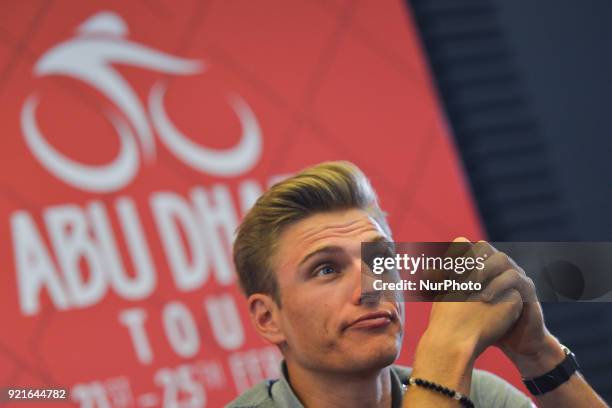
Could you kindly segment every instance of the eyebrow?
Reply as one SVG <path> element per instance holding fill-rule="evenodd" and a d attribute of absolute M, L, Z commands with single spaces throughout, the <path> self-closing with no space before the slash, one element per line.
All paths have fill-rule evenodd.
<path fill-rule="evenodd" d="M 298 264 L 298 268 L 305 264 L 309 259 L 322 253 L 328 253 L 339 252 L 343 250 L 341 247 L 333 245 L 327 245 L 329 246 L 324 246 L 313 251 L 306 255 Z M 387 242 L 391 242 L 384 236 L 380 235 L 368 241 L 363 241 L 368 243 Z"/>

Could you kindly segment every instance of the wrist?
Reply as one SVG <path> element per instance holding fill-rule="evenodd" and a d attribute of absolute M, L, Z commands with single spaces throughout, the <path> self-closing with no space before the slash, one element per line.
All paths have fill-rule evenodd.
<path fill-rule="evenodd" d="M 441 333 L 437 333 L 428 329 L 421 338 L 416 349 L 413 371 L 413 376 L 426 379 L 456 390 L 467 395 L 469 392 L 477 342 L 473 339 L 456 336 L 448 336 Z"/>
<path fill-rule="evenodd" d="M 509 351 L 505 351 L 506 354 L 518 370 L 523 378 L 528 378 L 540 376 L 548 372 L 553 369 L 564 360 L 565 354 L 559 341 L 554 336 L 547 334 L 541 343 L 533 352 L 525 354 L 516 353 Z"/>

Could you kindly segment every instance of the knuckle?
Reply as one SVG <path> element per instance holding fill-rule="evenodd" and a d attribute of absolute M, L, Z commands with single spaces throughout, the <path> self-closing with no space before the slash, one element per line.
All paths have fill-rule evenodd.
<path fill-rule="evenodd" d="M 522 306 L 523 301 L 521 296 L 519 292 L 516 290 L 511 290 L 510 297 L 512 304 L 512 311 L 516 314 L 515 317 L 516 319 L 520 313 L 521 313 L 523 305 Z"/>
<path fill-rule="evenodd" d="M 511 258 L 504 252 L 499 252 L 499 262 L 509 268 L 514 268 L 515 266 Z"/>
<path fill-rule="evenodd" d="M 497 252 L 488 257 L 486 264 L 490 265 L 490 269 L 499 270 L 509 269 L 514 266 L 509 262 L 506 254 L 502 252 Z"/>
<path fill-rule="evenodd" d="M 484 241 L 480 241 L 474 245 L 474 253 L 479 256 L 486 254 L 487 254 L 491 255 L 493 251 L 491 246 L 488 242 Z"/>
<path fill-rule="evenodd" d="M 502 286 L 509 287 L 514 287 L 517 285 L 520 275 L 513 269 L 506 269 L 498 275 L 500 276 L 493 279 L 492 282 L 498 281 L 504 285 Z"/>
<path fill-rule="evenodd" d="M 519 271 L 514 268 L 512 268 L 507 270 L 507 273 L 512 280 L 515 281 L 520 281 L 522 277 L 522 276 L 519 272 Z"/>

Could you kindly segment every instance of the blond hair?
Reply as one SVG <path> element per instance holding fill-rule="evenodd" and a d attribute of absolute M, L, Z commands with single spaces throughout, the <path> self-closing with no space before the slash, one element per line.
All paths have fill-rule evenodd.
<path fill-rule="evenodd" d="M 347 161 L 323 162 L 307 169 L 291 177 L 274 185 L 258 199 L 239 226 L 233 248 L 233 256 L 241 287 L 246 296 L 256 293 L 269 294 L 280 306 L 280 295 L 276 278 L 270 261 L 277 248 L 279 236 L 286 227 L 314 214 L 356 208 L 368 212 L 390 237 L 390 232 L 384 212 L 379 207 L 377 197 L 368 179 L 358 167 Z"/>

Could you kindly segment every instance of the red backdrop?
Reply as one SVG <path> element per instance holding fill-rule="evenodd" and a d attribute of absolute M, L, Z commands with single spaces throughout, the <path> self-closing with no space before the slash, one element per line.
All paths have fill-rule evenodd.
<path fill-rule="evenodd" d="M 0 155 L 0 257 L 3 267 L 0 289 L 0 386 L 66 386 L 74 402 L 83 406 L 150 407 L 168 405 L 176 399 L 199 406 L 220 407 L 244 389 L 276 372 L 279 355 L 252 331 L 232 272 L 230 248 L 232 233 L 246 209 L 270 181 L 322 160 L 345 159 L 357 163 L 370 177 L 389 216 L 396 240 L 448 240 L 459 234 L 478 239 L 483 235 L 436 96 L 415 30 L 402 1 L 231 1 L 203 2 L 158 0 L 150 2 L 50 2 L 46 1 L 6 2 L 0 6 L 0 117 L 3 133 Z M 406 363 L 427 320 L 427 305 L 409 305 L 406 347 L 400 361 Z M 487 352 L 479 364 L 517 383 L 515 373 L 497 352 Z"/>

